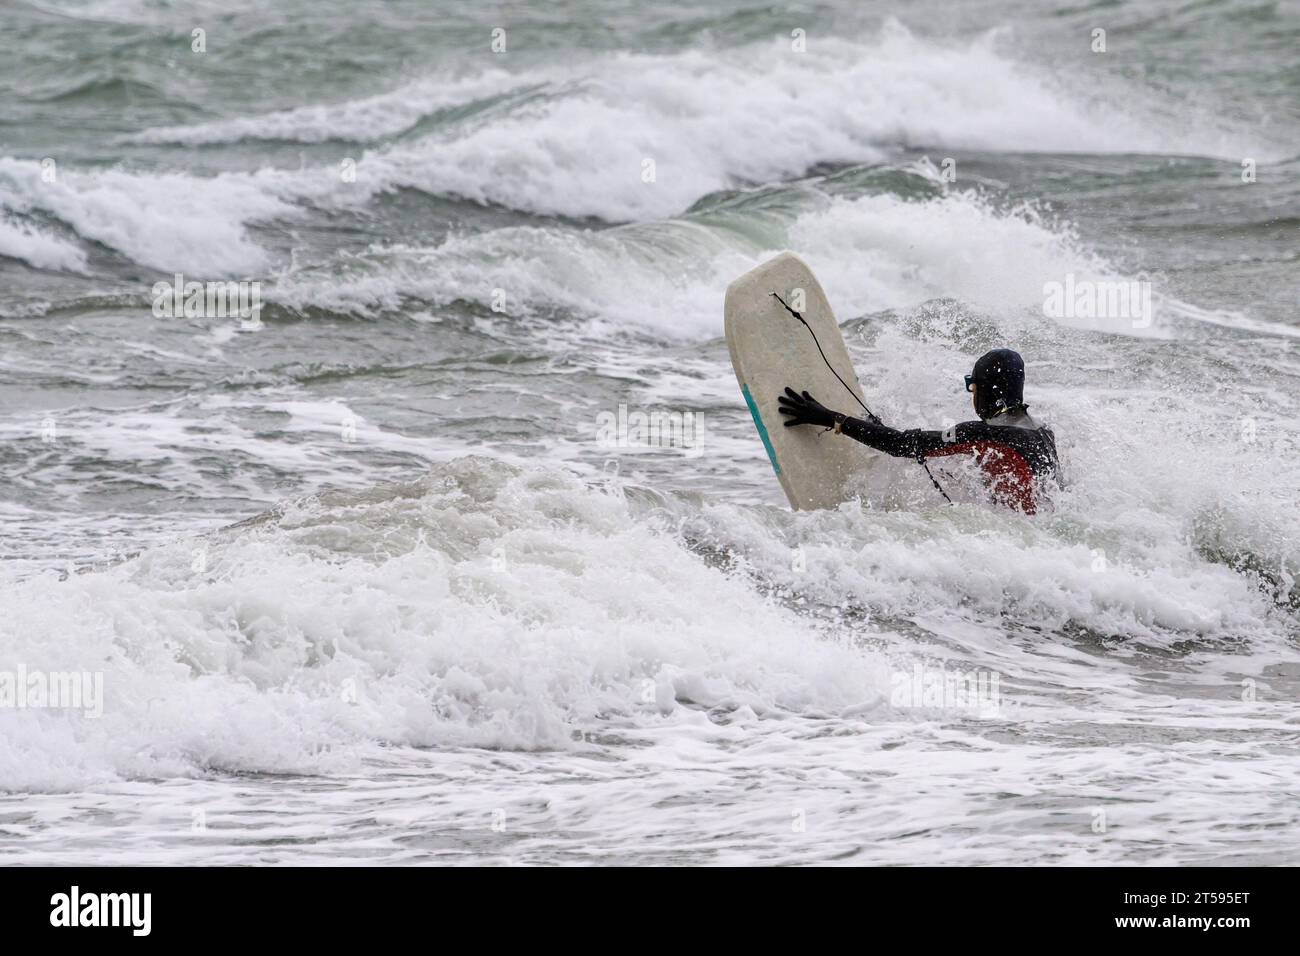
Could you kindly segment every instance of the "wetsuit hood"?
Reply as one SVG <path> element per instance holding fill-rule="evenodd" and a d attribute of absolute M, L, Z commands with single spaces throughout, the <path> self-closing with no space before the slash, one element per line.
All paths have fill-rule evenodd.
<path fill-rule="evenodd" d="M 991 351 L 977 359 L 968 381 L 977 386 L 975 397 L 976 412 L 982 420 L 988 420 L 1005 412 L 1023 409 L 1024 362 L 1021 356 L 1013 350 L 1004 348 Z"/>

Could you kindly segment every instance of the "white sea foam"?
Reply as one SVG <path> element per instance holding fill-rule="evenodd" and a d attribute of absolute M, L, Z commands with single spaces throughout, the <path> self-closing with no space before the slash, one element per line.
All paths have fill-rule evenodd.
<path fill-rule="evenodd" d="M 1243 576 L 1199 560 L 1161 516 L 1130 507 L 1113 567 L 1098 571 L 1088 534 L 1075 538 L 1074 517 L 1030 522 L 986 509 L 846 510 L 800 515 L 728 502 L 668 501 L 665 511 L 545 468 L 516 469 L 483 459 L 460 459 L 416 484 L 304 499 L 271 521 L 154 549 L 111 570 L 6 583 L 6 614 L 0 625 L 7 660 L 46 670 L 85 668 L 104 673 L 105 713 L 97 720 L 48 710 L 0 711 L 0 776 L 8 789 L 96 789 L 88 799 L 117 806 L 133 778 L 192 777 L 215 771 L 325 774 L 338 793 L 314 793 L 308 814 L 316 827 L 382 802 L 403 818 L 380 820 L 366 848 L 331 837 L 330 858 L 439 858 L 501 822 L 517 845 L 473 851 L 539 860 L 647 858 L 640 834 L 672 828 L 665 850 L 703 840 L 721 860 L 821 861 L 849 852 L 870 861 L 920 862 L 941 846 L 947 860 L 1158 859 L 1173 839 L 1210 847 L 1223 799 L 1264 820 L 1283 812 L 1270 778 L 1288 773 L 1285 755 L 1269 753 L 1290 712 L 1268 694 L 1282 637 L 1267 601 Z M 251 813 L 267 841 L 298 831 L 256 796 L 256 777 L 237 803 L 201 781 L 176 787 L 150 811 L 149 833 L 188 825 L 193 807 L 222 829 L 173 845 L 135 847 L 132 859 L 247 858 L 247 831 L 226 816 Z M 999 673 L 1006 699 L 989 715 L 891 703 L 891 689 L 918 666 Z M 1159 669 L 1175 668 L 1185 693 L 1146 678 L 1123 639 L 1160 650 Z M 447 837 L 422 851 L 402 844 L 417 818 Z M 969 823 L 972 806 L 991 819 L 954 848 L 940 834 Z M 1202 770 L 1227 750 L 1250 762 L 1232 778 Z M 1091 827 L 1099 801 L 1116 835 L 1099 837 Z M 1242 675 L 1259 682 L 1258 701 L 1236 700 Z M 1020 826 L 1026 838 L 1008 849 L 1000 826 Z M 372 797 L 354 808 L 348 780 Z M 1059 633 L 1072 627 L 1097 637 L 1073 642 Z M 296 784 L 283 781 L 268 796 L 283 801 Z M 1177 649 L 1188 641 L 1209 642 L 1205 654 Z M 733 555 L 730 565 L 708 559 L 715 548 Z M 1099 757 L 1098 736 L 1116 737 Z"/>
<path fill-rule="evenodd" d="M 1197 152 L 1196 138 L 1131 120 L 1123 109 L 1082 102 L 1038 72 L 1000 53 L 993 35 L 958 44 L 918 37 L 894 22 L 869 41 L 820 40 L 815 56 L 790 52 L 776 44 L 671 54 L 611 54 L 577 67 L 540 67 L 514 78 L 518 91 L 540 90 L 512 108 L 471 114 L 414 141 L 373 147 L 360 158 L 355 196 L 405 186 L 535 212 L 618 221 L 670 217 L 703 195 L 743 182 L 764 182 L 795 176 L 817 163 L 860 163 L 881 157 L 883 148 L 910 144 L 962 150 L 1093 152 Z M 406 128 L 417 115 L 445 107 L 454 97 L 422 80 L 389 94 L 358 101 L 142 134 L 148 139 L 203 143 L 252 137 L 365 138 Z M 496 71 L 448 86 L 471 100 L 505 88 L 506 77 Z M 653 181 L 647 181 L 647 162 L 654 162 Z"/>
<path fill-rule="evenodd" d="M 0 255 L 20 259 L 38 268 L 84 273 L 87 267 L 85 253 L 74 243 L 53 235 L 30 224 L 7 219 L 0 215 Z"/>
<path fill-rule="evenodd" d="M 287 277 L 269 294 L 272 299 L 300 308 L 312 305 L 347 311 L 397 307 L 406 295 L 442 305 L 459 299 L 489 307 L 503 299 L 505 313 L 563 312 L 618 327 L 645 330 L 673 339 L 717 336 L 722 295 L 729 280 L 786 248 L 802 254 L 827 288 L 834 289 L 833 306 L 841 320 L 872 312 L 910 307 L 933 298 L 950 297 L 993 312 L 1043 313 L 1046 284 L 1073 274 L 1078 280 L 1132 280 L 1078 240 L 1068 225 L 1047 221 L 1032 208 L 1000 209 L 973 192 L 957 191 L 922 202 L 882 194 L 844 200 L 802 190 L 786 214 L 758 213 L 746 221 L 747 235 L 709 215 L 595 232 L 556 228 L 518 227 L 450 239 L 434 248 L 391 247 L 349 261 L 342 277 L 313 273 Z M 1059 319 L 1062 325 L 1139 337 L 1168 336 L 1169 301 L 1158 298 L 1149 324 L 1125 318 Z"/>
<path fill-rule="evenodd" d="M 485 461 L 467 461 L 420 488 L 377 491 L 325 506 L 310 500 L 273 526 L 161 549 L 114 569 L 57 581 L 42 577 L 8 588 L 5 655 L 31 669 L 55 670 L 72 663 L 105 674 L 105 717 L 95 722 L 53 713 L 0 711 L 10 751 L 0 750 L 0 777 L 8 788 L 63 787 L 117 774 L 180 773 L 210 767 L 298 771 L 333 766 L 357 755 L 348 748 L 381 741 L 425 746 L 574 747 L 574 731 L 595 731 L 605 719 L 636 715 L 653 723 L 693 719 L 680 705 L 773 711 L 874 706 L 880 703 L 884 668 L 870 656 L 822 642 L 796 615 L 754 599 L 744 583 L 710 569 L 673 539 L 630 517 L 625 501 L 547 474 L 516 475 Z"/>
<path fill-rule="evenodd" d="M 514 75 L 496 69 L 461 77 L 426 77 L 390 92 L 335 104 L 311 104 L 276 113 L 140 131 L 135 140 L 153 143 L 211 144 L 251 139 L 292 139 L 310 143 L 345 137 L 373 144 L 356 157 L 356 182 L 342 183 L 338 164 L 199 177 L 178 173 L 64 170 L 57 185 L 40 183 L 34 164 L 0 159 L 0 203 L 16 210 L 36 206 L 57 215 L 83 234 L 152 267 L 247 273 L 267 266 L 267 257 L 246 233 L 251 223 L 290 214 L 299 203 L 333 206 L 363 203 L 378 193 L 405 187 L 538 213 L 621 221 L 675 216 L 702 196 L 739 184 L 789 179 L 820 163 L 869 163 L 899 144 L 954 151 L 1169 152 L 1226 155 L 1215 136 L 1138 122 L 1120 105 L 1083 101 L 1040 71 L 1003 53 L 994 34 L 964 42 L 923 38 L 892 22 L 866 40 L 819 39 L 816 55 L 794 53 L 777 44 L 666 54 L 608 54 L 579 65 L 530 67 Z M 386 141 L 424 118 L 451 107 L 471 107 L 414 140 Z"/>
<path fill-rule="evenodd" d="M 44 180 L 39 162 L 0 158 L 0 207 L 24 212 L 34 208 L 44 210 L 70 225 L 81 236 L 113 248 L 141 264 L 165 270 L 176 269 L 208 275 L 248 275 L 260 273 L 267 266 L 267 254 L 246 232 L 250 222 L 293 214 L 293 208 L 259 185 L 256 178 L 234 173 L 205 178 L 181 173 L 142 173 L 116 169 L 81 171 L 60 168 L 54 182 Z"/>

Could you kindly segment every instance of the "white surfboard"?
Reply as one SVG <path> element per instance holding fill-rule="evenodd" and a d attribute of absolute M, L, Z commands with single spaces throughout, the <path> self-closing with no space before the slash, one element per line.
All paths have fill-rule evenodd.
<path fill-rule="evenodd" d="M 773 468 L 794 510 L 833 508 L 854 495 L 847 484 L 870 468 L 879 453 L 849 438 L 811 426 L 786 427 L 777 402 L 786 387 L 808 392 L 827 407 L 861 418 L 862 408 L 827 366 L 827 361 L 860 400 L 863 396 L 842 335 L 823 290 L 807 265 L 791 253 L 783 253 L 733 281 L 727 289 L 724 308 L 726 337 L 738 381 Z M 805 318 L 806 328 L 772 296 L 774 292 Z"/>

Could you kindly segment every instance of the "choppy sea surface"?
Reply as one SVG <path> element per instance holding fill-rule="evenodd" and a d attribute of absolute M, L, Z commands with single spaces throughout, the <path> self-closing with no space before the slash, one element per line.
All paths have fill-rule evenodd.
<path fill-rule="evenodd" d="M 1259 2 L 702 3 L 564 2 L 522 5 L 324 0 L 15 0 L 0 12 L 0 678 L 91 674 L 96 706 L 37 706 L 0 695 L 0 862 L 14 863 L 1300 864 L 1300 319 L 1300 68 L 1300 4 Z M 873 409 L 894 425 L 934 427 L 969 415 L 960 377 L 986 348 L 1011 344 L 1027 358 L 1031 411 L 1054 427 L 1068 479 L 1051 510 L 1033 517 L 941 499 L 911 462 L 887 462 L 856 501 L 832 512 L 790 513 L 741 399 L 721 335 L 725 284 L 783 249 L 804 257 L 828 291 Z M 1065 282 L 1148 282 L 1152 309 L 1139 321 L 1044 315 L 1044 285 Z M 261 318 L 154 313 L 155 284 L 183 281 L 260 282 Z M 620 407 L 695 414 L 704 432 L 690 449 L 609 445 L 599 429 Z"/>

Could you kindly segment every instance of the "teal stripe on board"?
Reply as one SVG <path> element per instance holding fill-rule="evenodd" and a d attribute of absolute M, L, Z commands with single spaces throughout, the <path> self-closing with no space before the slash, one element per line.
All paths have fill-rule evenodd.
<path fill-rule="evenodd" d="M 742 392 L 766 450 L 775 473 L 779 476 L 781 472 L 768 432 L 761 418 L 747 385 L 742 385 Z"/>

